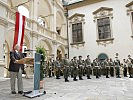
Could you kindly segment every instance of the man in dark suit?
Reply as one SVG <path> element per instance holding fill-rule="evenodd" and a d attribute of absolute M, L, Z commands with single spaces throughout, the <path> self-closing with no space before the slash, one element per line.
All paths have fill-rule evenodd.
<path fill-rule="evenodd" d="M 20 52 L 20 46 L 18 45 L 17 44 L 14 48 L 14 52 L 13 50 L 10 54 L 10 63 L 9 67 L 10 75 L 11 91 L 12 94 L 16 94 L 15 88 L 15 84 L 16 78 L 17 77 L 18 93 L 21 94 L 23 93 L 23 87 L 22 76 L 22 72 L 24 69 L 24 64 L 18 64 L 18 60 L 22 59 L 23 57 L 24 59 L 24 55 Z"/>

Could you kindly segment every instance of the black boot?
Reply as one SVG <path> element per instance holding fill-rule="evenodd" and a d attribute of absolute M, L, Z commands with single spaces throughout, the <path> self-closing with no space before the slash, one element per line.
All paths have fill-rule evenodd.
<path fill-rule="evenodd" d="M 76 81 L 77 81 L 76 77 L 75 76 L 73 80 Z"/>
<path fill-rule="evenodd" d="M 107 78 L 109 78 L 107 74 L 106 77 Z"/>
<path fill-rule="evenodd" d="M 66 78 L 65 77 L 65 82 L 69 82 L 70 81 Z"/>
<path fill-rule="evenodd" d="M 87 79 L 91 79 L 90 76 L 87 76 Z"/>
<path fill-rule="evenodd" d="M 99 78 L 97 75 L 96 78 Z"/>
<path fill-rule="evenodd" d="M 121 78 L 118 74 L 117 78 Z"/>
<path fill-rule="evenodd" d="M 56 79 L 60 79 L 59 76 L 56 76 Z"/>
<path fill-rule="evenodd" d="M 131 74 L 129 78 L 133 78 Z"/>
<path fill-rule="evenodd" d="M 79 77 L 79 80 L 83 80 L 83 78 L 81 77 Z"/>

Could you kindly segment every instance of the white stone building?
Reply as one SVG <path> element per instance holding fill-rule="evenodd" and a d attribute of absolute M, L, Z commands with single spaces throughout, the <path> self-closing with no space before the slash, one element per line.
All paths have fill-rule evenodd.
<path fill-rule="evenodd" d="M 37 48 L 35 47 L 41 46 L 45 48 L 46 50 L 46 59 L 48 59 L 51 57 L 57 58 L 56 57 L 56 56 L 61 55 L 63 56 L 66 52 L 67 54 L 67 43 L 66 24 L 66 19 L 64 15 L 64 9 L 60 0 L 0 0 L 0 10 L 1 8 L 0 15 L 0 62 L 0 77 L 8 77 L 8 75 L 9 75 L 7 70 L 9 65 L 10 57 L 10 52 L 12 49 L 13 42 L 14 38 L 15 22 L 15 12 L 18 11 L 22 14 L 26 16 L 26 23 L 24 41 L 24 48 L 34 50 Z M 33 57 L 33 53 L 35 52 L 27 52 L 29 57 L 30 56 Z"/>
<path fill-rule="evenodd" d="M 114 59 L 117 52 L 119 54 L 119 58 L 122 60 L 124 58 L 128 58 L 126 57 L 130 54 L 133 58 L 133 1 L 131 0 L 84 0 L 74 3 L 70 4 L 67 6 L 69 18 L 68 16 L 68 20 L 69 45 L 69 54 L 71 59 L 74 56 L 78 56 L 80 55 L 84 57 L 82 58 L 86 58 L 87 55 L 90 55 L 90 58 L 93 59 L 97 58 L 103 59 L 103 57 L 112 58 Z"/>

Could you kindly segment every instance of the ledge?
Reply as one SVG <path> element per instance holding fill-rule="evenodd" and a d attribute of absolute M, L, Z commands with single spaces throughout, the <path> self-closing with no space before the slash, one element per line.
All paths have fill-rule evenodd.
<path fill-rule="evenodd" d="M 75 3 L 70 4 L 67 6 L 68 10 L 74 9 L 80 7 L 93 4 L 99 2 L 104 1 L 106 0 L 82 0 L 84 1 L 80 1 Z"/>
<path fill-rule="evenodd" d="M 125 6 L 128 7 L 129 7 L 133 5 L 133 1 L 129 3 Z"/>
<path fill-rule="evenodd" d="M 96 40 L 96 42 L 100 42 L 107 41 L 113 41 L 114 39 L 115 38 L 111 38 L 109 39 L 102 39 Z"/>
<path fill-rule="evenodd" d="M 0 61 L 0 67 L 5 67 L 5 62 L 4 61 Z"/>
<path fill-rule="evenodd" d="M 100 8 L 93 12 L 93 14 L 95 14 L 99 12 L 104 10 L 111 11 L 113 10 L 113 8 L 103 7 Z"/>
<path fill-rule="evenodd" d="M 80 42 L 70 43 L 70 45 L 74 45 L 81 44 L 85 44 L 84 40 L 83 42 Z"/>
<path fill-rule="evenodd" d="M 8 22 L 5 18 L 1 17 L 0 18 L 0 24 L 6 26 L 8 25 Z"/>

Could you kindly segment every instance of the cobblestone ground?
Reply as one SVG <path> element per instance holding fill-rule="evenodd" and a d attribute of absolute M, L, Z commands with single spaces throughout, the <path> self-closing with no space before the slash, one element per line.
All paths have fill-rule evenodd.
<path fill-rule="evenodd" d="M 85 76 L 84 78 L 83 76 L 84 80 L 77 81 L 75 82 L 70 78 L 69 77 L 70 82 L 66 83 L 65 83 L 63 78 L 58 80 L 54 78 L 45 78 L 45 87 L 40 91 L 46 90 L 47 94 L 44 95 L 39 97 L 33 98 L 33 100 L 133 100 L 133 77 L 132 79 L 127 77 L 128 78 L 121 77 L 123 78 L 112 78 L 106 79 L 105 76 L 103 76 L 98 79 L 96 79 L 93 75 L 91 80 L 87 80 Z M 30 100 L 30 98 L 25 97 L 21 95 L 17 94 L 14 95 L 10 93 L 10 80 L 8 79 L 0 79 L 0 100 Z M 24 91 L 32 90 L 33 86 L 33 79 L 23 79 L 24 87 Z"/>

